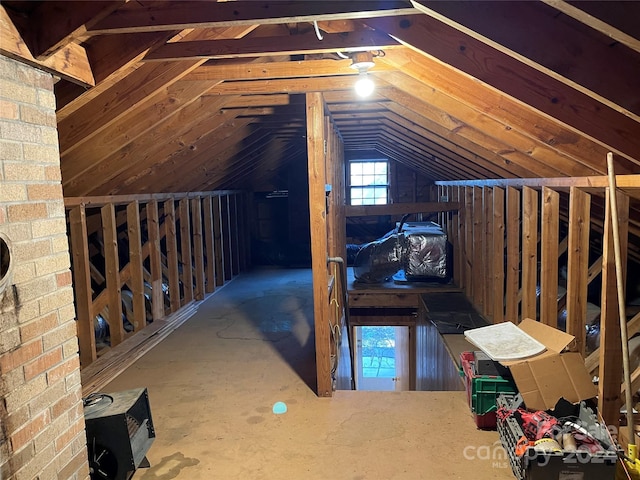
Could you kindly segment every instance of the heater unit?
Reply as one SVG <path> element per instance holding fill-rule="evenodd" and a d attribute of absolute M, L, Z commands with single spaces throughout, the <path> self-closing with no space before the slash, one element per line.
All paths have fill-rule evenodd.
<path fill-rule="evenodd" d="M 92 480 L 130 480 L 137 468 L 150 467 L 146 455 L 155 437 L 148 396 L 146 387 L 114 393 L 94 393 L 83 399 L 89 459 L 90 476 Z"/>

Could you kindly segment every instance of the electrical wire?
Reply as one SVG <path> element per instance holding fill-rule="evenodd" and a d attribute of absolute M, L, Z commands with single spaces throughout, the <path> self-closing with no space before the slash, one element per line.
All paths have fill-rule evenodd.
<path fill-rule="evenodd" d="M 318 40 L 322 41 L 323 39 L 322 33 L 321 35 L 317 22 L 318 21 L 315 21 L 313 22 L 316 35 L 318 39 Z"/>

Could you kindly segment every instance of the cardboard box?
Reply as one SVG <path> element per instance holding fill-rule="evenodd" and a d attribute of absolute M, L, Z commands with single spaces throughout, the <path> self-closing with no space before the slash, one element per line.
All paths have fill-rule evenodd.
<path fill-rule="evenodd" d="M 571 352 L 560 353 L 573 342 L 574 337 L 564 332 L 531 319 L 524 319 L 517 327 L 530 336 L 545 346 L 545 350 L 541 353 L 527 358 L 500 363 L 510 368 L 515 383 L 528 409 L 535 410 L 546 410 L 553 409 L 560 398 L 564 398 L 568 401 L 574 403 L 597 396 L 597 390 L 585 366 L 584 361 L 580 354 Z M 482 345 L 475 345 L 486 352 Z"/>

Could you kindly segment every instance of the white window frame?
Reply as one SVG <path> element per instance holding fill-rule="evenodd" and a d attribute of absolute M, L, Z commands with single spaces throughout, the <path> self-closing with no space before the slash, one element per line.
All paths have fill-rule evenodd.
<path fill-rule="evenodd" d="M 355 159 L 349 161 L 348 181 L 349 189 L 349 205 L 386 205 L 390 203 L 389 192 L 390 194 L 390 165 L 388 159 L 380 158 L 375 158 L 371 159 Z M 365 164 L 369 164 L 373 165 L 372 170 L 366 171 L 362 168 Z M 379 181 L 382 175 L 386 178 L 385 183 Z M 385 172 L 383 173 L 379 170 L 384 163 Z M 361 169 L 355 172 L 354 169 Z"/>

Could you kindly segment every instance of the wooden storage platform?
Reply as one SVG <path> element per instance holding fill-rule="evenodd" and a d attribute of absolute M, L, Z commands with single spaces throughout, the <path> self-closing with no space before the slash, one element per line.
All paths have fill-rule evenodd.
<path fill-rule="evenodd" d="M 348 303 L 352 326 L 363 325 L 381 325 L 408 326 L 410 330 L 411 389 L 426 391 L 452 391 L 465 389 L 458 371 L 460 353 L 473 348 L 462 336 L 464 329 L 460 329 L 452 333 L 451 329 L 439 329 L 439 319 L 448 314 L 455 320 L 458 316 L 462 316 L 460 323 L 471 327 L 485 324 L 484 319 L 475 311 L 458 286 L 450 284 L 424 283 L 419 282 L 403 283 L 386 282 L 382 284 L 356 284 L 352 269 L 348 268 Z"/>

